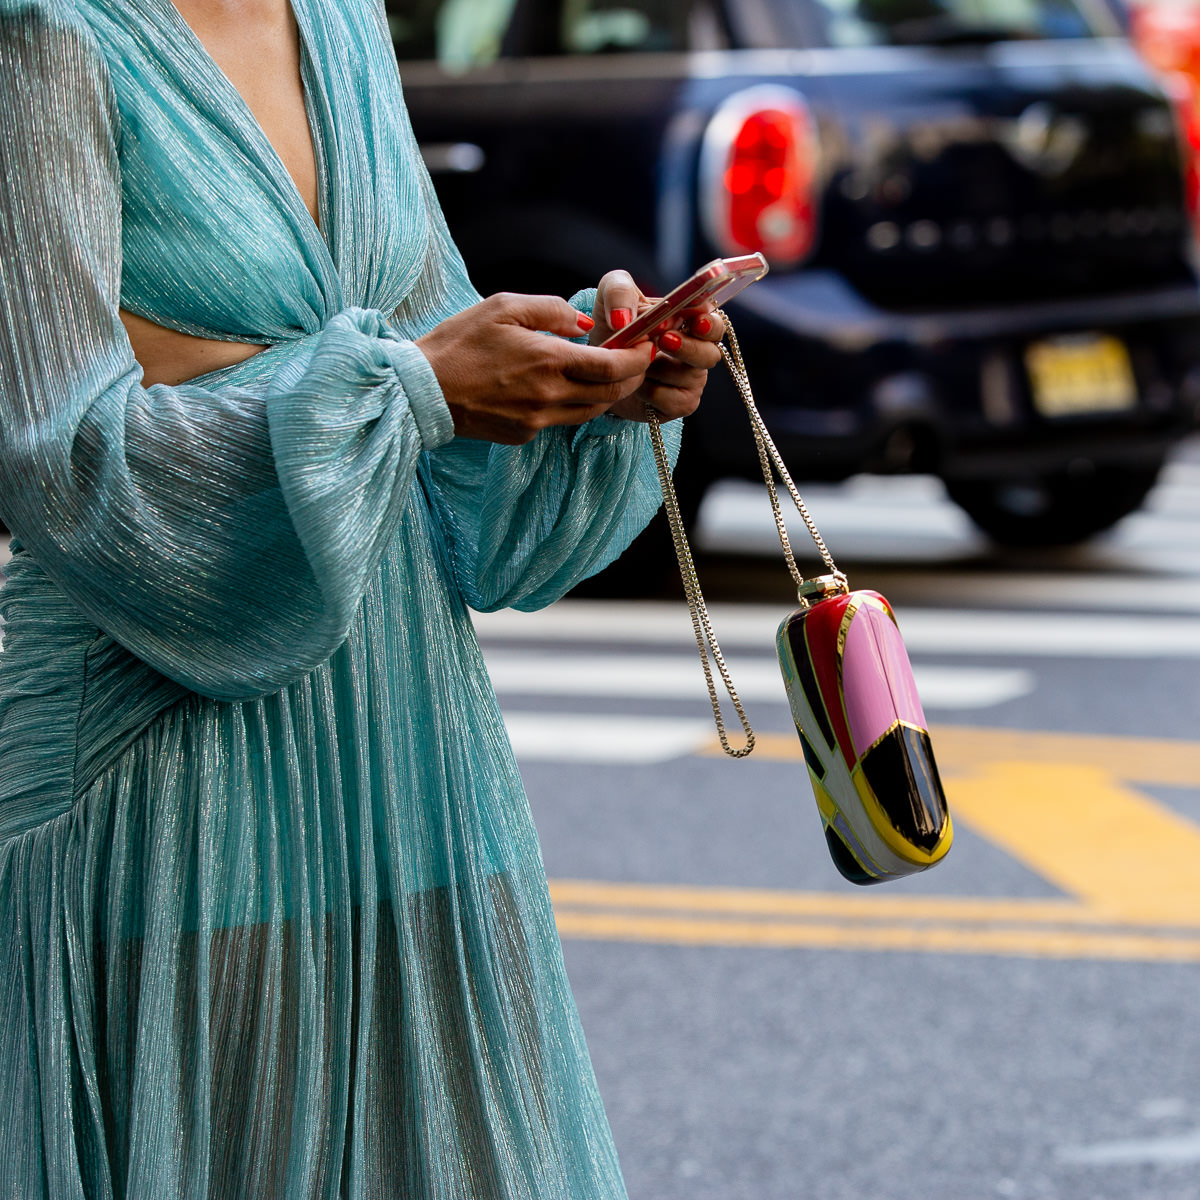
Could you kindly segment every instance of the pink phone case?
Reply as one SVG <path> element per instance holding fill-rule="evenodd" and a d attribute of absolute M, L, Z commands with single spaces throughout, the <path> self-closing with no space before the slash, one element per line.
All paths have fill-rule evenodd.
<path fill-rule="evenodd" d="M 609 348 L 619 348 L 635 344 L 657 331 L 669 329 L 681 313 L 689 309 L 704 306 L 715 309 L 746 287 L 760 279 L 768 272 L 768 264 L 761 253 L 734 258 L 712 260 L 652 307 L 639 315 L 627 326 L 611 335 L 602 345 Z"/>

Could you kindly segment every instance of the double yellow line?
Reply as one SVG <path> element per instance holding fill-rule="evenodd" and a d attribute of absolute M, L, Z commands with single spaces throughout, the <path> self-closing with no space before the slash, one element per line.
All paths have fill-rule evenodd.
<path fill-rule="evenodd" d="M 1067 900 L 1023 901 L 904 896 L 872 903 L 865 898 L 827 893 L 772 892 L 746 889 L 695 888 L 556 880 L 551 887 L 561 936 L 571 938 L 708 946 L 926 952 L 1108 960 L 1200 962 L 1200 936 L 1182 936 L 1175 930 L 1113 927 L 1084 907 Z"/>
<path fill-rule="evenodd" d="M 943 727 L 935 732 L 935 744 L 956 821 L 1029 866 L 1064 894 L 1061 900 L 912 895 L 882 889 L 843 894 L 562 880 L 551 884 L 560 931 L 564 937 L 696 945 L 923 952 L 1200 963 L 1200 828 L 1127 784 L 1200 787 L 1200 743 Z M 800 761 L 799 746 L 790 739 L 766 737 L 764 757 Z"/>

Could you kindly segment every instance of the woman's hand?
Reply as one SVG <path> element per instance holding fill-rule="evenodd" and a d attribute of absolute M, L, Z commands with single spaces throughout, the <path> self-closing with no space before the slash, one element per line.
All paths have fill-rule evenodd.
<path fill-rule="evenodd" d="M 709 309 L 684 313 L 682 327 L 657 335 L 657 354 L 641 386 L 608 409 L 611 415 L 644 422 L 646 404 L 655 409 L 664 421 L 690 415 L 698 407 L 709 370 L 721 361 L 718 344 L 724 334 L 724 327 L 718 314 Z M 626 271 L 612 271 L 600 281 L 595 309 L 596 325 L 589 336 L 593 344 L 599 344 L 653 302 L 643 295 Z"/>
<path fill-rule="evenodd" d="M 641 388 L 654 351 L 648 342 L 624 350 L 605 350 L 564 341 L 592 328 L 592 320 L 560 298 L 499 293 L 443 321 L 416 342 L 432 366 L 453 417 L 456 436 L 514 445 L 530 441 L 543 428 L 556 425 L 579 425 L 614 408 Z"/>

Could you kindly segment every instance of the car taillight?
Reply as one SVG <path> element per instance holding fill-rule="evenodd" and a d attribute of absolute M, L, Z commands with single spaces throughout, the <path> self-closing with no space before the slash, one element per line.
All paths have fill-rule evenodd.
<path fill-rule="evenodd" d="M 702 212 L 707 236 L 724 255 L 761 251 L 774 265 L 795 265 L 811 252 L 817 237 L 817 148 L 815 124 L 802 95 L 790 89 L 764 85 L 741 92 L 727 100 L 714 115 L 705 134 L 701 160 Z"/>
<path fill-rule="evenodd" d="M 1180 138 L 1185 201 L 1191 221 L 1194 236 L 1200 239 L 1200 90 L 1192 76 L 1177 72 L 1166 77 L 1164 83 L 1175 109 Z"/>

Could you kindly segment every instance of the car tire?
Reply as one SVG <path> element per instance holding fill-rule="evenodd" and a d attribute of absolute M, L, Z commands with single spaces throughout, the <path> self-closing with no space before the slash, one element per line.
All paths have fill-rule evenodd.
<path fill-rule="evenodd" d="M 1157 480 L 1162 466 L 1161 461 L 1150 464 L 1098 466 L 1015 479 L 946 481 L 947 492 L 981 530 L 1000 545 L 1015 547 L 1047 547 L 1077 544 L 1111 527 L 1119 520 L 1139 508 Z"/>

